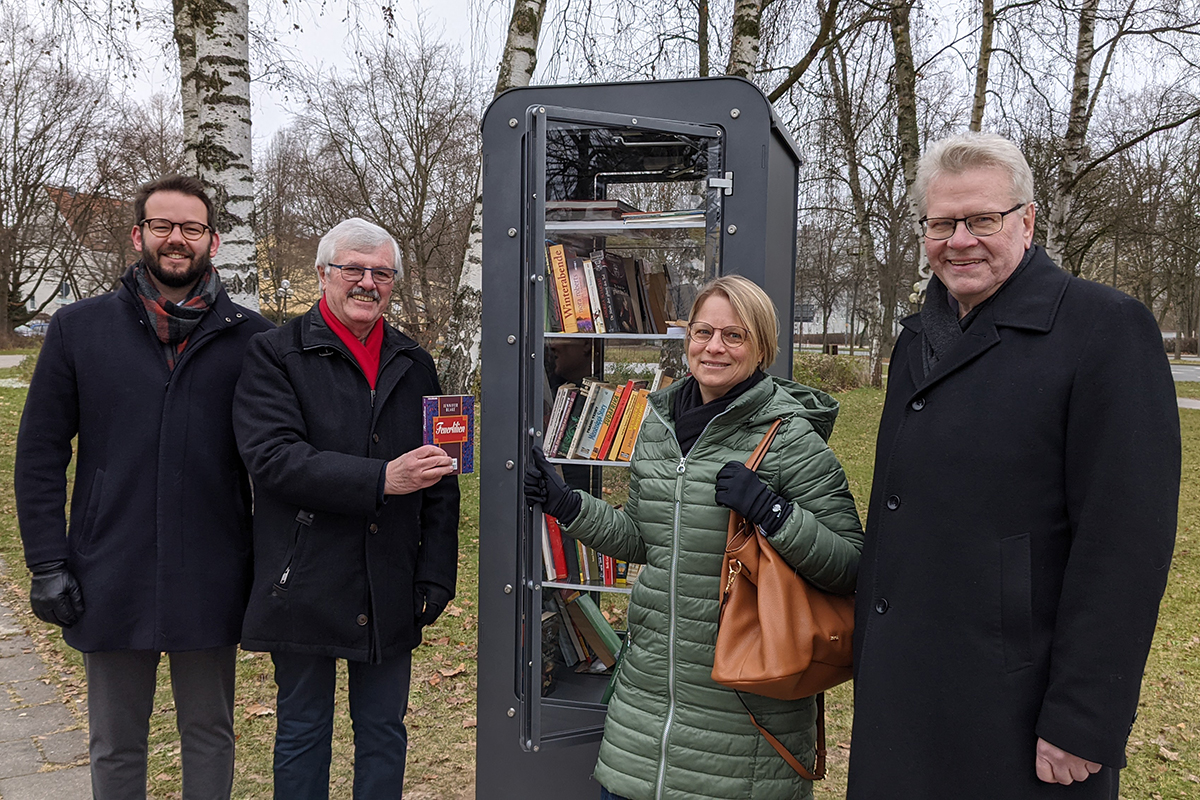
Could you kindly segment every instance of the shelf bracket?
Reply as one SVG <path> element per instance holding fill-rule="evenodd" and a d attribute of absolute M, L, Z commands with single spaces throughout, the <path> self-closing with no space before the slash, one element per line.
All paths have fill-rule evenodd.
<path fill-rule="evenodd" d="M 708 183 L 709 188 L 719 188 L 724 190 L 724 195 L 729 196 L 733 194 L 733 182 L 734 172 L 726 172 L 723 178 L 709 178 Z"/>

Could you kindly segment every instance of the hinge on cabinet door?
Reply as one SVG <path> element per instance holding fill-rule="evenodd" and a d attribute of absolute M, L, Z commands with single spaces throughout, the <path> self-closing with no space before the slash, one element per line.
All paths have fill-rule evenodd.
<path fill-rule="evenodd" d="M 726 172 L 724 178 L 709 178 L 708 185 L 711 188 L 719 188 L 724 190 L 724 195 L 728 196 L 733 194 L 733 182 L 734 172 Z"/>

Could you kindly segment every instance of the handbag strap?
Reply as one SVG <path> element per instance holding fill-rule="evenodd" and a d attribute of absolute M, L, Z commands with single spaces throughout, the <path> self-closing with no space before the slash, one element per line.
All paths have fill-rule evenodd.
<path fill-rule="evenodd" d="M 811 773 L 778 739 L 759 723 L 743 698 L 741 692 L 734 690 L 755 727 L 784 760 L 802 777 L 809 781 L 822 780 L 826 774 L 826 751 L 824 705 L 824 693 L 816 694 L 817 712 L 817 743 L 814 769 Z M 782 423 L 782 418 L 776 418 L 746 463 L 746 467 L 756 471 L 769 449 L 775 435 Z M 736 522 L 736 512 L 731 512 L 729 534 L 730 538 L 735 534 Z M 727 591 L 722 600 L 722 611 L 728 595 Z"/>
<path fill-rule="evenodd" d="M 820 693 L 815 696 L 817 707 L 817 742 L 814 767 L 812 772 L 805 768 L 795 756 L 772 734 L 757 721 L 742 697 L 741 692 L 737 692 L 738 697 L 746 710 L 753 724 L 762 735 L 788 764 L 802 777 L 810 781 L 814 781 L 824 779 L 826 775 L 826 750 L 825 727 L 824 693 Z"/>
<path fill-rule="evenodd" d="M 757 470 L 768 450 L 778 429 L 782 423 L 782 418 L 777 418 L 765 434 L 762 439 L 749 458 L 745 463 L 748 468 L 752 470 Z"/>

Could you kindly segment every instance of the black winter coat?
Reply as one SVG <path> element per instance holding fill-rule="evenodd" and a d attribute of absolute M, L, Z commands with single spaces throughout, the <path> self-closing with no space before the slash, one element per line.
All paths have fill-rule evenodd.
<path fill-rule="evenodd" d="M 1144 305 L 1106 286 L 1072 277 L 1054 265 L 1039 246 L 1030 264 L 985 306 L 952 351 L 923 377 L 920 317 L 906 318 L 890 364 L 887 397 L 879 431 L 872 496 L 858 583 L 855 641 L 855 712 L 849 774 L 848 800 L 1117 798 L 1117 783 L 1173 549 L 1180 474 L 1180 431 L 1173 384 L 1156 321 Z M 1101 772 L 1068 787 L 1040 782 L 1033 763 L 1038 736 L 1075 755 L 1106 765 Z"/>
<path fill-rule="evenodd" d="M 433 582 L 453 597 L 456 582 L 459 493 L 456 477 L 450 475 L 426 490 L 379 500 L 381 472 L 388 461 L 423 445 L 422 396 L 440 394 L 434 362 L 411 338 L 386 325 L 376 389 L 372 391 L 360 367 L 314 305 L 304 316 L 252 340 L 235 397 L 235 427 L 239 446 L 255 486 L 254 542 L 255 580 L 242 632 L 245 650 L 287 651 L 375 662 L 409 651 L 420 642 L 420 631 L 414 623 L 414 582 Z"/>
<path fill-rule="evenodd" d="M 232 303 L 223 289 L 192 335 L 173 372 L 168 369 L 161 345 L 148 324 L 129 269 L 115 292 L 71 304 L 53 315 L 30 387 L 18 435 L 15 482 L 20 527 L 27 565 L 64 559 L 81 584 L 86 612 L 63 635 L 68 644 L 84 652 L 138 649 L 181 651 L 237 644 L 251 576 L 250 488 L 233 436 L 231 408 L 234 388 L 249 338 L 272 325 L 255 313 Z M 69 534 L 65 520 L 66 474 L 75 435 L 79 435 Z"/>

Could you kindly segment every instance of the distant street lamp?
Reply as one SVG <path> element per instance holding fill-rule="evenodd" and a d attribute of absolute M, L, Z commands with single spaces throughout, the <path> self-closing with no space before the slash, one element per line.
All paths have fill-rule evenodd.
<path fill-rule="evenodd" d="M 294 292 L 288 279 L 283 279 L 278 287 L 276 294 L 281 300 L 280 307 L 280 317 L 278 321 L 281 324 L 286 320 L 286 314 L 287 302 L 289 298 L 294 296 Z"/>

